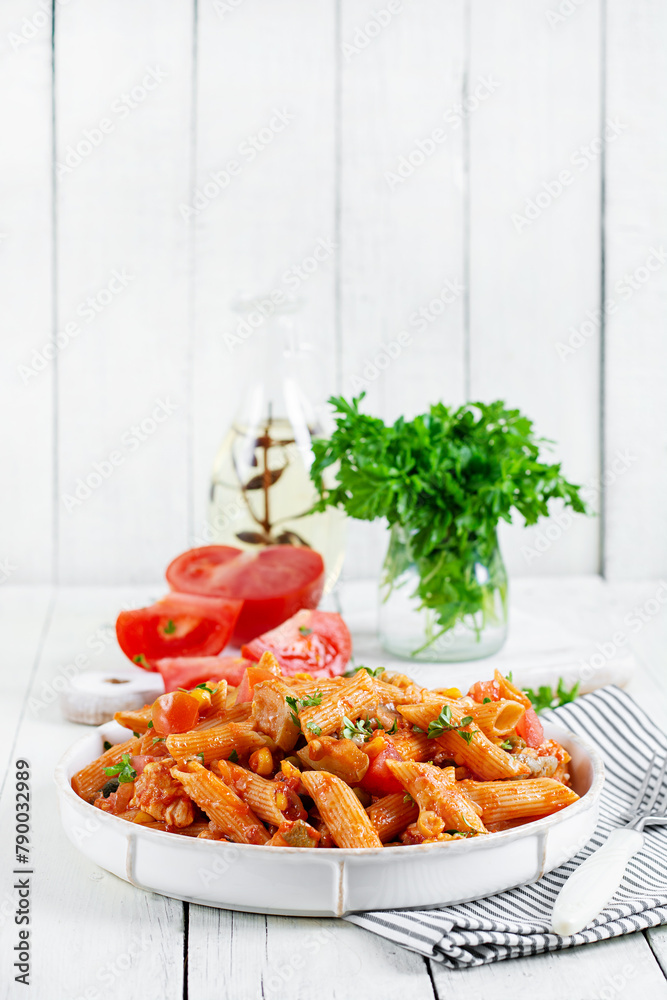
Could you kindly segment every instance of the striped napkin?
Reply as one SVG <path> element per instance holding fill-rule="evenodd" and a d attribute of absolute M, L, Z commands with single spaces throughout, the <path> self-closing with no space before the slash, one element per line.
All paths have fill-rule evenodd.
<path fill-rule="evenodd" d="M 667 827 L 648 828 L 644 848 L 629 862 L 624 881 L 608 907 L 582 932 L 565 938 L 550 932 L 550 916 L 558 891 L 575 868 L 605 841 L 610 831 L 621 824 L 619 817 L 628 808 L 638 792 L 644 773 L 655 753 L 667 753 L 667 739 L 627 693 L 612 685 L 584 696 L 573 703 L 544 713 L 543 717 L 591 740 L 601 751 L 607 771 L 601 798 L 599 824 L 594 836 L 576 857 L 534 883 L 480 900 L 439 909 L 370 912 L 352 915 L 345 919 L 452 968 L 462 968 L 549 951 L 554 951 L 615 937 L 667 922 Z"/>

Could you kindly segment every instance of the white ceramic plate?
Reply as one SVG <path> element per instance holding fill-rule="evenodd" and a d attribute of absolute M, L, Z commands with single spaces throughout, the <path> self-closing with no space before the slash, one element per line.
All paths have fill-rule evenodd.
<path fill-rule="evenodd" d="M 565 745 L 572 758 L 570 769 L 573 787 L 582 796 L 576 803 L 557 813 L 521 827 L 478 838 L 445 843 L 375 849 L 334 849 L 270 848 L 189 838 L 143 828 L 95 808 L 77 796 L 70 786 L 71 776 L 103 752 L 103 740 L 118 744 L 127 738 L 127 731 L 114 722 L 104 724 L 77 742 L 61 759 L 55 773 L 62 822 L 67 835 L 78 849 L 101 867 L 140 888 L 195 903 L 248 912 L 310 916 L 340 916 L 359 910 L 433 907 L 481 898 L 537 879 L 575 855 L 595 830 L 604 775 L 601 757 L 593 746 L 571 733 L 545 724 L 545 734 Z"/>

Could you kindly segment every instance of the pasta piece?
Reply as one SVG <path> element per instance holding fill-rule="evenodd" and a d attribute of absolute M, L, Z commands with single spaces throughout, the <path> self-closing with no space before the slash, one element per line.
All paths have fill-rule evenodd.
<path fill-rule="evenodd" d="M 480 806 L 485 823 L 496 823 L 526 817 L 535 818 L 553 813 L 576 801 L 579 797 L 574 791 L 554 778 L 536 778 L 518 782 L 478 782 L 467 780 L 460 783 L 469 798 Z"/>
<path fill-rule="evenodd" d="M 368 807 L 366 811 L 373 827 L 383 843 L 393 840 L 406 829 L 409 824 L 417 820 L 419 813 L 419 808 L 411 797 L 399 792 L 385 796 L 372 805 Z"/>
<path fill-rule="evenodd" d="M 491 701 L 486 704 L 480 704 L 474 703 L 469 710 L 469 714 L 473 717 L 475 725 L 490 739 L 496 739 L 513 732 L 517 724 L 525 712 L 525 708 L 515 700 L 501 700 L 499 701 Z"/>
<path fill-rule="evenodd" d="M 211 709 L 213 713 L 219 713 L 224 716 L 226 709 L 228 686 L 227 681 L 223 679 L 216 683 L 213 691 L 211 695 Z"/>
<path fill-rule="evenodd" d="M 119 763 L 124 754 L 135 755 L 141 752 L 141 739 L 133 737 L 125 742 L 111 747 L 98 758 L 87 765 L 72 777 L 71 784 L 74 791 L 82 798 L 90 802 L 110 779 L 103 770 Z"/>
<path fill-rule="evenodd" d="M 266 737 L 255 731 L 252 723 L 226 723 L 207 730 L 194 730 L 188 733 L 172 734 L 166 738 L 166 745 L 172 757 L 180 763 L 203 754 L 203 764 L 209 764 L 213 759 L 228 758 L 235 750 L 238 756 L 267 745 Z"/>
<path fill-rule="evenodd" d="M 294 710 L 287 701 L 287 697 L 294 698 L 293 690 L 281 680 L 276 679 L 259 682 L 255 686 L 252 704 L 252 717 L 256 725 L 271 737 L 282 750 L 289 751 L 294 747 L 300 735 L 300 730 L 293 718 Z"/>
<path fill-rule="evenodd" d="M 294 793 L 288 798 L 284 785 L 280 782 L 269 780 L 230 762 L 221 761 L 214 764 L 213 768 L 230 787 L 245 801 L 261 820 L 277 827 L 285 818 L 284 811 L 279 808 L 278 802 L 283 800 L 285 809 L 296 800 L 301 807 L 302 819 L 307 815 L 300 801 Z"/>
<path fill-rule="evenodd" d="M 392 734 L 389 738 L 404 759 L 408 760 L 425 761 L 433 760 L 434 755 L 440 749 L 434 740 L 429 740 L 425 733 L 408 730 L 399 730 L 396 734 Z"/>
<path fill-rule="evenodd" d="M 532 708 L 532 703 L 528 697 L 517 687 L 513 683 L 508 680 L 496 669 L 494 672 L 494 678 L 498 684 L 502 698 L 518 701 L 527 709 Z"/>
<path fill-rule="evenodd" d="M 114 720 L 124 727 L 133 732 L 143 734 L 147 731 L 149 722 L 151 722 L 152 710 L 152 704 L 144 706 L 142 709 L 131 711 L 120 711 L 115 713 Z"/>
<path fill-rule="evenodd" d="M 325 695 L 320 705 L 303 708 L 299 713 L 302 731 L 308 741 L 331 734 L 343 726 L 345 717 L 354 721 L 375 704 L 376 696 L 374 683 L 367 671 L 361 669 L 352 680 L 338 691 Z"/>
<path fill-rule="evenodd" d="M 375 677 L 374 682 L 376 693 L 381 703 L 398 705 L 419 702 L 422 700 L 422 690 L 415 685 L 406 688 L 402 688 Z"/>
<path fill-rule="evenodd" d="M 219 778 L 197 762 L 191 761 L 186 765 L 189 770 L 183 771 L 174 766 L 171 772 L 174 779 L 182 784 L 189 797 L 204 811 L 223 834 L 238 843 L 253 844 L 265 844 L 270 838 L 265 828 L 249 806 L 230 788 Z"/>
<path fill-rule="evenodd" d="M 321 771 L 312 771 L 302 773 L 301 779 L 309 794 L 313 799 L 321 816 L 329 831 L 334 842 L 339 848 L 382 847 L 382 842 L 375 831 L 367 814 L 354 792 L 342 781 L 334 775 Z"/>
<path fill-rule="evenodd" d="M 338 740 L 331 737 L 318 737 L 296 753 L 303 763 L 315 770 L 323 770 L 336 775 L 348 784 L 358 784 L 363 778 L 369 766 L 369 756 L 352 741 L 348 739 L 342 739 Z"/>
<path fill-rule="evenodd" d="M 471 733 L 470 742 L 461 736 L 460 731 L 450 729 L 434 740 L 457 764 L 466 766 L 474 773 L 482 778 L 493 780 L 517 777 L 529 773 L 529 767 L 515 759 L 487 738 L 482 731 L 473 724 L 465 727 L 465 731 Z M 430 724 L 440 715 L 439 705 L 449 704 L 452 712 L 451 719 L 452 724 L 459 725 L 467 710 L 445 699 L 441 699 L 435 702 L 431 701 L 422 705 L 400 707 L 399 711 L 407 720 L 427 732 Z"/>
<path fill-rule="evenodd" d="M 429 828 L 420 831 L 427 839 L 449 830 L 464 832 L 487 833 L 486 829 L 475 807 L 466 796 L 454 777 L 453 768 L 442 769 L 429 764 L 410 761 L 403 762 L 387 760 L 387 765 L 395 776 L 418 805 L 422 822 L 422 813 L 433 813 L 445 823 L 439 829 L 428 820 Z"/>

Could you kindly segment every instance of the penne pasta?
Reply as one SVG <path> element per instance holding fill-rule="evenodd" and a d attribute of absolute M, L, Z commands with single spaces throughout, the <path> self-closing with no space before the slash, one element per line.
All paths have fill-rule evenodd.
<path fill-rule="evenodd" d="M 366 811 L 373 827 L 383 843 L 393 840 L 403 832 L 409 824 L 415 822 L 419 815 L 419 808 L 413 799 L 402 791 L 385 796 L 372 805 L 368 807 Z"/>
<path fill-rule="evenodd" d="M 487 823 L 496 823 L 526 817 L 535 818 L 553 813 L 576 801 L 579 796 L 572 790 L 554 778 L 536 778 L 529 780 L 514 782 L 478 782 L 467 780 L 460 783 L 469 798 L 481 807 L 483 819 Z"/>
<path fill-rule="evenodd" d="M 133 732 L 144 734 L 148 729 L 148 725 L 151 721 L 152 705 L 146 705 L 142 709 L 131 711 L 124 711 L 116 712 L 114 716 L 114 721 Z"/>
<path fill-rule="evenodd" d="M 79 771 L 72 777 L 71 784 L 75 792 L 82 798 L 91 801 L 109 780 L 104 769 L 118 764 L 126 753 L 132 756 L 141 753 L 141 739 L 133 737 L 123 743 L 115 745 L 105 752 L 98 758 Z"/>
<path fill-rule="evenodd" d="M 419 811 L 435 813 L 444 823 L 436 832 L 441 833 L 454 830 L 463 833 L 486 833 L 486 829 L 476 809 L 454 778 L 453 768 L 442 769 L 429 764 L 412 761 L 401 762 L 391 760 L 386 763 L 393 774 L 401 783 L 417 804 Z"/>
<path fill-rule="evenodd" d="M 464 731 L 471 734 L 469 741 L 461 736 L 460 730 L 452 729 L 443 733 L 434 740 L 457 764 L 464 765 L 481 778 L 492 780 L 504 779 L 528 774 L 530 769 L 493 743 L 474 724 L 464 727 Z M 400 707 L 399 711 L 407 720 L 427 732 L 430 723 L 435 721 L 440 713 L 438 706 L 450 705 L 451 711 L 451 722 L 457 726 L 470 710 L 457 707 L 455 702 L 443 699 L 418 705 Z"/>
<path fill-rule="evenodd" d="M 318 705 L 304 708 L 298 713 L 302 731 L 307 741 L 331 734 L 343 726 L 345 717 L 355 722 L 365 711 L 372 708 L 376 699 L 375 684 L 367 671 L 361 669 L 345 687 L 324 695 L 322 702 Z"/>
<path fill-rule="evenodd" d="M 532 704 L 529 698 L 524 693 L 505 677 L 496 669 L 494 672 L 494 679 L 498 684 L 502 698 L 518 701 L 527 709 L 532 708 Z"/>
<path fill-rule="evenodd" d="M 367 814 L 354 792 L 339 778 L 325 772 L 312 771 L 302 774 L 302 781 L 326 825 L 336 846 L 340 848 L 382 847 L 382 842 L 375 831 Z"/>
<path fill-rule="evenodd" d="M 182 784 L 189 797 L 205 812 L 221 832 L 236 843 L 255 844 L 265 844 L 270 838 L 264 826 L 246 803 L 219 778 L 197 762 L 190 761 L 185 772 L 174 766 L 171 772 L 174 779 Z"/>
<path fill-rule="evenodd" d="M 222 758 L 227 759 L 235 752 L 238 757 L 266 745 L 266 736 L 255 731 L 252 723 L 226 723 L 211 729 L 205 730 L 194 730 L 187 733 L 173 734 L 166 738 L 166 745 L 172 757 L 180 763 L 203 754 L 203 764 L 209 764 L 212 760 Z"/>
<path fill-rule="evenodd" d="M 158 737 L 150 724 L 154 706 L 117 714 L 115 719 L 139 735 L 112 747 L 73 776 L 72 789 L 94 807 L 145 828 L 213 840 L 286 848 L 379 848 L 385 844 L 441 843 L 478 836 L 554 813 L 578 800 L 569 786 L 569 754 L 555 740 L 546 740 L 536 717 L 531 719 L 531 740 L 519 739 L 516 730 L 531 703 L 526 695 L 496 671 L 495 682 L 480 682 L 481 689 L 501 698 L 480 703 L 453 687 L 427 691 L 404 674 L 359 669 L 350 677 L 282 676 L 278 663 L 266 654 L 245 677 L 242 689 L 248 699 L 236 705 L 237 690 L 223 680 L 192 688 L 190 694 L 198 700 L 198 716 L 188 731 Z M 177 706 L 160 703 L 160 731 L 181 728 Z"/>
<path fill-rule="evenodd" d="M 491 701 L 486 704 L 473 703 L 469 710 L 469 714 L 473 717 L 474 723 L 486 736 L 493 740 L 511 733 L 525 712 L 524 706 L 517 701 L 509 700 Z"/>
<path fill-rule="evenodd" d="M 288 800 L 284 787 L 282 783 L 264 778 L 228 761 L 214 762 L 213 768 L 220 776 L 250 807 L 264 822 L 278 827 L 285 818 L 284 811 L 279 808 L 278 802 L 284 801 L 283 809 L 287 810 L 288 804 L 293 804 L 295 798 L 299 806 L 301 802 L 296 795 Z M 306 811 L 301 806 L 304 817 Z"/>

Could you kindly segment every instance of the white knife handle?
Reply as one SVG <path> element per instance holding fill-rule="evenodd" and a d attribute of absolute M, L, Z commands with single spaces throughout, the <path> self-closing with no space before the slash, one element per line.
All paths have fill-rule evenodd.
<path fill-rule="evenodd" d="M 627 863 L 642 847 L 644 840 L 643 835 L 635 830 L 622 828 L 613 831 L 603 845 L 580 865 L 565 883 L 556 900 L 552 915 L 552 931 L 562 936 L 572 935 L 580 931 L 602 911 L 621 883 Z"/>

